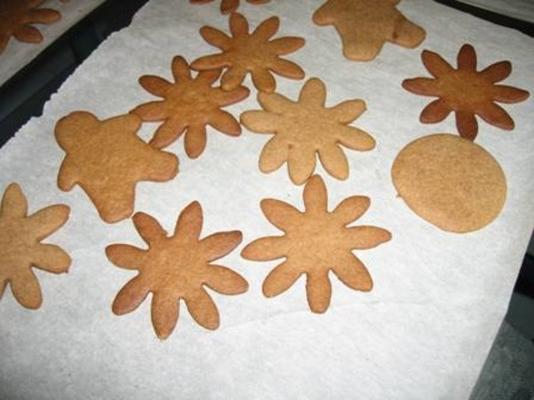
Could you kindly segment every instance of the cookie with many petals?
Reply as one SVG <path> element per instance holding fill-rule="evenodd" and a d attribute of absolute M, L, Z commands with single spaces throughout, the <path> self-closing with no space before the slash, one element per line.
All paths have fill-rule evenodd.
<path fill-rule="evenodd" d="M 155 147 L 160 148 L 170 145 L 185 131 L 185 149 L 188 156 L 195 159 L 204 151 L 206 144 L 206 125 L 209 125 L 221 132 L 231 136 L 238 136 L 241 132 L 241 127 L 238 121 L 229 113 L 221 108 L 238 102 L 249 96 L 249 90 L 243 85 L 226 92 L 219 87 L 213 87 L 214 82 L 219 78 L 221 70 L 202 71 L 193 79 L 189 66 L 183 57 L 178 56 L 173 59 L 172 65 L 173 83 L 157 76 L 148 75 L 142 76 L 139 80 L 142 87 L 150 93 L 164 99 L 143 104 L 135 108 L 132 112 L 140 117 L 144 121 L 163 121 L 149 143 Z"/>
<path fill-rule="evenodd" d="M 274 297 L 288 290 L 302 275 L 306 275 L 306 289 L 308 302 L 312 312 L 323 313 L 329 308 L 333 288 L 328 274 L 331 270 L 347 287 L 361 291 L 370 291 L 373 286 L 372 278 L 363 263 L 353 254 L 353 250 L 370 249 L 390 240 L 392 236 L 387 230 L 372 226 L 347 226 L 362 216 L 370 206 L 370 199 L 364 196 L 354 196 L 344 199 L 332 212 L 328 211 L 327 191 L 323 181 L 319 176 L 314 176 L 307 183 L 304 189 L 304 197 L 305 211 L 301 211 L 282 201 L 271 199 L 262 200 L 261 207 L 264 214 L 271 223 L 284 232 L 283 236 L 271 236 L 258 239 L 247 245 L 241 253 L 244 258 L 257 261 L 265 261 L 285 258 L 285 260 L 271 271 L 263 283 L 263 292 L 266 297 Z"/>
<path fill-rule="evenodd" d="M 16 300 L 24 307 L 30 309 L 38 309 L 42 303 L 42 295 L 39 283 L 32 269 L 33 267 L 56 274 L 67 272 L 71 262 L 69 255 L 57 245 L 41 243 L 45 239 L 65 224 L 68 219 L 70 211 L 69 207 L 65 205 L 55 205 L 49 206 L 29 215 L 27 200 L 18 184 L 14 183 L 9 185 L 5 191 L 0 207 L 0 299 L 8 284 Z"/>
<path fill-rule="evenodd" d="M 510 61 L 502 61 L 491 65 L 477 72 L 477 58 L 475 50 L 470 44 L 464 44 L 457 55 L 457 69 L 454 68 L 438 54 L 427 50 L 422 52 L 422 62 L 433 77 L 431 78 L 422 77 L 404 80 L 402 84 L 405 89 L 413 93 L 426 96 L 437 97 L 437 99 L 428 104 L 421 114 L 419 119 L 424 123 L 436 123 L 445 119 L 451 112 L 455 112 L 457 129 L 462 138 L 474 141 L 478 133 L 478 125 L 475 115 L 479 116 L 488 123 L 505 130 L 512 130 L 515 125 L 509 114 L 495 102 L 508 103 L 517 103 L 525 100 L 530 96 L 527 91 L 510 86 L 497 84 L 510 75 L 512 68 Z"/>
<path fill-rule="evenodd" d="M 114 244 L 106 248 L 107 257 L 118 267 L 138 271 L 137 275 L 124 285 L 115 298 L 112 309 L 115 314 L 122 315 L 133 311 L 144 301 L 148 294 L 152 292 L 151 308 L 152 322 L 157 336 L 161 339 L 166 339 L 174 330 L 178 320 L 180 308 L 180 300 L 184 301 L 190 314 L 199 325 L 212 330 L 217 329 L 220 322 L 219 312 L 213 300 L 206 290 L 205 286 L 222 294 L 233 295 L 245 292 L 248 288 L 248 283 L 238 274 L 229 268 L 214 264 L 214 261 L 230 253 L 243 239 L 240 231 L 218 232 L 200 240 L 203 219 L 201 205 L 197 202 L 192 202 L 179 215 L 173 234 L 169 236 L 155 219 L 144 213 L 134 214 L 133 221 L 138 232 L 148 245 L 148 249 L 142 249 L 126 244 Z"/>
<path fill-rule="evenodd" d="M 291 53 L 302 47 L 305 43 L 304 38 L 294 37 L 283 37 L 271 39 L 279 30 L 279 17 L 272 17 L 264 21 L 250 34 L 249 25 L 245 17 L 237 13 L 233 13 L 230 18 L 230 25 L 231 37 L 219 30 L 208 26 L 201 28 L 200 32 L 202 36 L 208 43 L 221 49 L 221 53 L 201 57 L 192 63 L 192 68 L 200 71 L 221 68 L 226 69 L 221 78 L 221 84 L 224 90 L 231 90 L 237 88 L 243 81 L 246 75 L 250 72 L 254 85 L 258 90 L 266 92 L 273 92 L 277 85 L 272 73 L 293 79 L 302 79 L 305 74 L 301 67 L 291 61 L 281 58 L 281 56 Z"/>
<path fill-rule="evenodd" d="M 39 30 L 31 25 L 38 24 L 50 24 L 56 22 L 61 18 L 61 14 L 56 10 L 45 8 L 39 8 L 45 0 L 2 0 L 0 3 L 0 53 L 2 53 L 12 36 L 21 42 L 34 43 L 39 43 L 43 40 L 43 36 Z"/>
<path fill-rule="evenodd" d="M 287 162 L 290 177 L 295 184 L 303 184 L 315 171 L 317 154 L 326 171 L 338 179 L 346 179 L 350 173 L 347 159 L 340 145 L 356 150 L 365 151 L 373 149 L 375 145 L 374 139 L 365 131 L 349 125 L 365 111 L 366 107 L 363 100 L 348 100 L 332 107 L 326 107 L 326 88 L 323 82 L 315 77 L 306 82 L 297 101 L 292 101 L 277 93 L 259 93 L 258 100 L 264 110 L 247 111 L 240 116 L 242 124 L 253 132 L 275 134 L 264 147 L 260 157 L 259 165 L 262 172 L 269 173 L 279 168 L 283 163 Z"/>

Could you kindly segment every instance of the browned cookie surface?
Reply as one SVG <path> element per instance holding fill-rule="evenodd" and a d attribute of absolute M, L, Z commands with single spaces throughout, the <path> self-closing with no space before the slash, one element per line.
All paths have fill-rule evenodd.
<path fill-rule="evenodd" d="M 139 81 L 142 87 L 153 95 L 163 98 L 163 100 L 146 103 L 135 108 L 132 112 L 145 121 L 163 121 L 149 143 L 159 149 L 173 143 L 185 130 L 185 147 L 187 155 L 192 158 L 198 157 L 206 147 L 206 125 L 210 125 L 221 132 L 231 136 L 238 136 L 241 132 L 240 124 L 231 114 L 221 109 L 222 107 L 239 102 L 248 96 L 249 90 L 242 86 L 226 91 L 219 87 L 213 87 L 214 82 L 219 78 L 221 70 L 201 71 L 194 79 L 188 64 L 182 57 L 178 56 L 173 59 L 172 66 L 173 83 L 157 76 L 147 75 L 141 77 Z"/>
<path fill-rule="evenodd" d="M 354 196 L 344 199 L 332 212 L 328 211 L 327 191 L 322 179 L 316 175 L 309 180 L 304 189 L 304 196 L 305 211 L 301 211 L 282 201 L 271 199 L 261 201 L 262 210 L 268 220 L 285 234 L 281 236 L 271 236 L 258 239 L 247 245 L 242 252 L 243 258 L 259 261 L 265 261 L 283 258 L 287 259 L 270 272 L 263 284 L 263 294 L 268 297 L 276 296 L 288 290 L 302 275 L 306 275 L 306 289 L 308 302 L 312 312 L 323 313 L 328 309 L 331 300 L 332 288 L 328 273 L 332 270 L 344 284 L 355 290 L 370 291 L 373 285 L 371 277 L 367 269 L 352 251 L 372 248 L 391 239 L 391 234 L 386 230 L 372 226 L 346 226 L 362 216 L 370 206 L 370 199 L 364 196 Z"/>
<path fill-rule="evenodd" d="M 197 323 L 208 329 L 217 329 L 220 323 L 219 311 L 205 287 L 227 295 L 233 295 L 245 292 L 248 288 L 248 284 L 240 275 L 228 268 L 212 263 L 231 252 L 243 239 L 240 231 L 219 232 L 200 239 L 203 221 L 201 205 L 197 202 L 193 202 L 184 209 L 178 218 L 173 234 L 169 236 L 154 218 L 144 213 L 134 214 L 133 221 L 138 232 L 148 245 L 148 249 L 142 249 L 126 244 L 114 244 L 106 248 L 107 257 L 118 267 L 138 271 L 137 275 L 122 287 L 114 300 L 112 308 L 115 314 L 122 315 L 133 311 L 144 301 L 148 294 L 152 293 L 151 309 L 152 321 L 157 336 L 161 339 L 166 339 L 174 330 L 179 317 L 180 307 L 180 299 L 184 301 L 189 312 Z"/>
<path fill-rule="evenodd" d="M 313 21 L 319 25 L 333 25 L 341 37 L 343 48 L 343 52 L 346 58 L 357 61 L 366 61 L 374 59 L 379 53 L 386 42 L 390 42 L 405 47 L 412 48 L 416 47 L 424 40 L 426 33 L 422 28 L 408 20 L 396 7 L 401 0 L 328 0 L 313 14 Z"/>
<path fill-rule="evenodd" d="M 23 306 L 29 309 L 38 309 L 42 303 L 42 295 L 39 283 L 32 269 L 33 267 L 56 274 L 67 272 L 71 262 L 69 255 L 57 245 L 40 243 L 65 224 L 68 219 L 70 210 L 67 205 L 53 205 L 42 209 L 28 216 L 28 203 L 19 185 L 14 182 L 6 188 L 0 207 L 0 299 L 8 284 L 16 300 Z"/>
<path fill-rule="evenodd" d="M 249 25 L 247 19 L 239 13 L 233 13 L 230 18 L 231 37 L 219 30 L 208 26 L 202 28 L 200 32 L 203 38 L 212 45 L 221 49 L 221 53 L 201 57 L 192 63 L 192 68 L 198 70 L 206 70 L 222 68 L 226 69 L 221 79 L 221 83 L 224 90 L 232 90 L 239 86 L 243 81 L 246 75 L 250 72 L 254 85 L 258 90 L 266 92 L 273 92 L 277 85 L 272 73 L 293 79 L 302 79 L 305 74 L 301 67 L 293 62 L 280 57 L 293 52 L 304 46 L 304 38 L 294 37 L 283 37 L 271 39 L 278 32 L 280 22 L 278 17 L 272 17 L 262 22 L 253 32 L 249 32 Z"/>
<path fill-rule="evenodd" d="M 259 93 L 258 100 L 264 111 L 247 111 L 241 115 L 242 124 L 253 132 L 274 134 L 262 151 L 259 164 L 262 171 L 268 173 L 278 169 L 284 162 L 288 163 L 289 175 L 294 183 L 302 185 L 315 171 L 317 153 L 326 171 L 338 179 L 346 179 L 350 173 L 347 159 L 340 145 L 356 150 L 364 151 L 374 149 L 375 141 L 368 133 L 349 125 L 365 111 L 366 106 L 363 100 L 348 100 L 331 107 L 326 107 L 326 87 L 320 79 L 314 78 L 306 82 L 297 101 L 293 101 L 277 93 Z"/>
<path fill-rule="evenodd" d="M 127 114 L 101 121 L 88 112 L 74 112 L 58 121 L 55 132 L 57 142 L 66 153 L 58 174 L 58 185 L 61 190 L 69 191 L 77 184 L 85 191 L 94 204 L 103 220 L 107 222 L 116 222 L 129 217 L 134 210 L 135 186 L 139 181 L 167 181 L 175 177 L 178 171 L 178 158 L 173 154 L 161 151 L 145 143 L 136 135 L 141 125 L 141 120 L 133 114 Z"/>
<path fill-rule="evenodd" d="M 12 36 L 21 42 L 38 43 L 42 41 L 43 37 L 40 31 L 32 25 L 37 24 L 50 24 L 59 20 L 62 16 L 58 11 L 46 8 L 38 8 L 45 0 L 0 0 L 0 54 L 4 49 Z"/>
<path fill-rule="evenodd" d="M 511 86 L 496 84 L 510 75 L 512 68 L 510 61 L 502 61 L 491 65 L 482 70 L 477 71 L 477 57 L 474 49 L 470 44 L 465 44 L 458 53 L 456 70 L 437 53 L 426 50 L 422 52 L 422 62 L 433 77 L 429 78 L 423 77 L 405 80 L 402 85 L 406 90 L 420 95 L 436 97 L 421 113 L 420 120 L 424 123 L 436 123 L 445 119 L 451 112 L 455 112 L 457 129 L 462 137 L 473 141 L 478 133 L 478 124 L 475 116 L 477 115 L 490 124 L 506 130 L 514 129 L 514 123 L 510 115 L 496 102 L 509 103 L 515 103 L 523 101 L 529 97 L 529 92 Z"/>
<path fill-rule="evenodd" d="M 505 202 L 507 189 L 505 176 L 501 168 L 494 158 L 484 149 L 471 141 L 449 134 L 436 134 L 420 138 L 407 145 L 399 154 L 393 164 L 392 173 L 393 182 L 400 196 L 414 212 L 429 222 L 446 231 L 462 233 L 480 229 L 494 220 L 502 209 Z"/>

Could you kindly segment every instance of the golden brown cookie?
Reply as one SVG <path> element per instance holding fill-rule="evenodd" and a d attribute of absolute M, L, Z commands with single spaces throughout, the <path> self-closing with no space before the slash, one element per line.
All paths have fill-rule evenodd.
<path fill-rule="evenodd" d="M 59 20 L 62 16 L 58 11 L 46 8 L 37 9 L 45 0 L 0 0 L 0 53 L 2 53 L 12 36 L 16 39 L 22 42 L 33 43 L 39 43 L 43 40 L 43 36 L 39 30 L 31 25 L 36 24 L 50 24 Z"/>
<path fill-rule="evenodd" d="M 380 52 L 385 42 L 390 42 L 408 48 L 415 48 L 425 39 L 426 33 L 422 28 L 406 19 L 396 7 L 401 0 L 328 0 L 313 14 L 313 21 L 318 25 L 333 25 L 342 39 L 343 53 L 346 58 L 357 61 L 368 61 L 374 59 Z"/>
<path fill-rule="evenodd" d="M 118 316 L 134 311 L 145 299 L 149 293 L 153 293 L 151 308 L 152 322 L 157 336 L 161 339 L 166 339 L 173 331 L 178 321 L 180 300 L 184 300 L 190 313 L 196 322 L 207 329 L 216 330 L 219 325 L 219 313 L 215 304 L 207 292 L 205 286 L 222 294 L 233 295 L 245 292 L 248 288 L 247 282 L 236 272 L 212 262 L 230 253 L 243 239 L 240 231 L 220 232 L 200 239 L 203 220 L 201 205 L 197 202 L 193 202 L 186 207 L 179 216 L 173 235 L 169 236 L 155 219 L 145 213 L 136 213 L 133 218 L 136 229 L 148 245 L 148 249 L 142 249 L 124 244 L 109 245 L 105 250 L 110 261 L 117 266 L 126 269 L 137 270 L 138 274 L 119 291 L 113 303 L 112 310 Z"/>
<path fill-rule="evenodd" d="M 458 54 L 457 61 L 458 69 L 454 68 L 438 54 L 427 50 L 422 52 L 422 61 L 433 78 L 419 78 L 403 80 L 402 86 L 407 90 L 416 94 L 438 98 L 427 105 L 420 115 L 421 123 L 436 123 L 442 121 L 453 111 L 455 112 L 457 129 L 462 137 L 473 141 L 478 133 L 477 115 L 490 124 L 506 130 L 513 130 L 514 122 L 507 112 L 494 102 L 515 103 L 523 101 L 529 97 L 529 92 L 514 87 L 496 84 L 510 75 L 512 68 L 510 61 L 502 61 L 491 65 L 481 71 L 477 71 L 477 58 L 474 48 L 468 44 L 464 44 Z"/>
<path fill-rule="evenodd" d="M 57 142 L 66 153 L 58 175 L 58 187 L 64 191 L 70 191 L 76 183 L 85 191 L 92 201 L 102 219 L 109 223 L 116 222 L 129 217 L 133 213 L 136 184 L 141 181 L 167 181 L 175 177 L 178 171 L 178 160 L 175 155 L 154 148 L 141 140 L 137 135 L 141 122 L 140 118 L 133 114 L 123 115 L 101 121 L 88 112 L 74 112 L 58 121 L 55 132 Z"/>
<path fill-rule="evenodd" d="M 40 210 L 29 216 L 27 200 L 18 184 L 12 182 L 5 191 L 0 207 L 0 299 L 8 283 L 15 298 L 23 307 L 30 309 L 38 309 L 42 303 L 42 296 L 39 283 L 32 269 L 33 267 L 56 274 L 67 272 L 71 262 L 69 255 L 62 249 L 55 245 L 40 242 L 58 230 L 68 220 L 70 209 L 65 205 L 53 205 Z"/>
<path fill-rule="evenodd" d="M 207 26 L 201 28 L 200 33 L 205 40 L 212 45 L 221 49 L 223 53 L 201 57 L 191 64 L 192 68 L 200 71 L 221 68 L 227 68 L 221 79 L 221 83 L 224 90 L 231 90 L 237 88 L 243 81 L 247 73 L 251 74 L 254 85 L 258 90 L 266 92 L 273 92 L 277 85 L 272 73 L 293 79 L 302 79 L 305 74 L 301 67 L 295 63 L 279 57 L 293 52 L 302 47 L 305 43 L 304 39 L 297 37 L 283 37 L 270 40 L 279 29 L 279 17 L 272 17 L 262 22 L 253 32 L 249 34 L 249 25 L 245 17 L 237 13 L 232 13 L 230 20 L 231 37 L 217 29 Z"/>
<path fill-rule="evenodd" d="M 346 179 L 349 174 L 348 161 L 340 145 L 356 150 L 364 151 L 373 149 L 375 145 L 374 140 L 368 133 L 348 125 L 360 116 L 366 109 L 365 102 L 361 100 L 348 100 L 330 108 L 326 108 L 326 88 L 323 82 L 315 77 L 306 82 L 297 101 L 292 101 L 277 93 L 259 93 L 258 100 L 265 111 L 247 111 L 241 115 L 241 123 L 253 132 L 274 134 L 261 153 L 259 165 L 262 172 L 268 173 L 278 169 L 283 163 L 287 162 L 290 177 L 295 184 L 302 184 L 313 174 L 316 164 L 316 153 L 327 172 L 338 179 Z"/>
<path fill-rule="evenodd" d="M 284 202 L 272 199 L 262 200 L 261 207 L 264 214 L 271 223 L 284 232 L 283 236 L 273 236 L 260 238 L 247 245 L 241 253 L 244 258 L 257 261 L 275 260 L 285 256 L 286 260 L 271 271 L 263 283 L 263 292 L 266 297 L 274 297 L 289 289 L 302 274 L 306 274 L 306 288 L 308 301 L 311 311 L 317 313 L 324 313 L 330 305 L 332 287 L 328 274 L 331 269 L 343 283 L 354 290 L 370 291 L 373 285 L 371 277 L 363 263 L 353 254 L 352 250 L 370 249 L 390 240 L 392 235 L 386 230 L 372 226 L 346 226 L 362 216 L 369 209 L 370 199 L 364 196 L 352 196 L 342 201 L 332 212 L 328 211 L 327 192 L 323 180 L 315 174 L 304 186 L 304 196 L 305 211 L 303 212 Z"/>
<path fill-rule="evenodd" d="M 506 182 L 504 174 L 498 163 L 486 150 L 469 140 L 449 134 L 435 134 L 417 139 L 406 146 L 399 154 L 394 162 L 392 169 L 393 182 L 399 195 L 414 212 L 427 221 L 446 231 L 462 233 L 478 230 L 490 223 L 496 218 L 502 209 L 506 199 Z"/>
<path fill-rule="evenodd" d="M 240 2 L 239 0 L 222 0 L 220 7 L 222 14 L 228 14 L 237 10 L 239 6 Z M 249 3 L 257 5 L 267 3 L 271 0 L 247 0 Z M 214 0 L 190 0 L 190 3 L 197 4 L 206 4 L 211 2 Z"/>
<path fill-rule="evenodd" d="M 221 70 L 202 71 L 193 79 L 188 64 L 182 57 L 178 56 L 173 59 L 172 68 L 173 77 L 175 82 L 171 83 L 160 77 L 148 75 L 142 76 L 139 80 L 142 87 L 153 95 L 163 98 L 163 101 L 153 101 L 139 106 L 132 111 L 144 121 L 164 121 L 149 143 L 158 149 L 173 143 L 185 130 L 185 147 L 187 155 L 192 158 L 198 157 L 206 147 L 206 125 L 210 125 L 214 128 L 230 136 L 238 136 L 241 132 L 240 124 L 231 114 L 221 109 L 222 107 L 239 102 L 248 96 L 249 90 L 242 86 L 229 91 L 224 91 L 219 87 L 211 87 L 221 74 Z"/>

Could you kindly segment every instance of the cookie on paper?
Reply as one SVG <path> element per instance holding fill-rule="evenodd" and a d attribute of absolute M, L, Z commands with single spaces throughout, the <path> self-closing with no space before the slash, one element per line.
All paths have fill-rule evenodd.
<path fill-rule="evenodd" d="M 396 7 L 401 0 L 328 0 L 313 14 L 313 21 L 319 26 L 333 25 L 341 37 L 344 56 L 350 60 L 361 61 L 369 61 L 377 57 L 386 41 L 407 48 L 415 48 L 425 39 L 426 33 L 422 28 L 408 20 Z"/>
<path fill-rule="evenodd" d="M 64 191 L 69 191 L 78 184 L 87 194 L 97 209 L 100 216 L 105 222 L 112 223 L 128 218 L 134 211 L 135 189 L 137 183 L 143 181 L 163 182 L 174 178 L 178 171 L 178 158 L 173 154 L 159 150 L 142 141 L 137 135 L 141 125 L 140 118 L 132 114 L 122 115 L 101 121 L 90 113 L 81 111 L 72 113 L 57 122 L 55 132 L 56 140 L 66 154 L 58 174 L 58 187 Z"/>
<path fill-rule="evenodd" d="M 139 80 L 142 87 L 150 93 L 164 99 L 143 104 L 131 111 L 145 121 L 164 121 L 157 130 L 149 143 L 153 146 L 159 148 L 166 147 L 176 140 L 185 132 L 185 148 L 187 155 L 191 158 L 196 158 L 201 155 L 206 146 L 207 139 L 206 126 L 209 125 L 221 132 L 230 136 L 239 136 L 241 132 L 241 127 L 238 121 L 229 113 L 223 110 L 222 107 L 234 104 L 246 98 L 249 94 L 249 90 L 243 86 L 227 91 L 212 86 L 219 78 L 221 70 L 200 71 L 194 79 L 189 66 L 183 57 L 177 56 L 172 60 L 172 73 L 174 82 L 172 83 L 161 77 L 149 75 L 142 76 Z"/>
<path fill-rule="evenodd" d="M 166 339 L 174 330 L 178 321 L 180 309 L 180 300 L 184 301 L 190 314 L 199 325 L 211 330 L 218 329 L 220 322 L 219 311 L 204 286 L 223 294 L 230 295 L 240 294 L 248 290 L 248 284 L 240 275 L 228 268 L 212 263 L 231 252 L 243 239 L 240 231 L 219 232 L 200 239 L 203 221 L 202 208 L 198 202 L 192 202 L 179 215 L 173 234 L 169 236 L 154 218 L 145 213 L 136 213 L 133 218 L 136 229 L 148 246 L 147 250 L 124 244 L 114 244 L 106 248 L 106 255 L 112 263 L 121 268 L 138 271 L 137 275 L 124 285 L 115 298 L 112 309 L 116 315 L 121 315 L 134 311 L 147 297 L 148 293 L 152 293 L 151 308 L 152 322 L 157 336 L 161 339 Z"/>
<path fill-rule="evenodd" d="M 219 30 L 208 26 L 201 28 L 200 33 L 205 40 L 212 45 L 221 49 L 221 53 L 201 57 L 192 63 L 192 68 L 200 71 L 221 68 L 225 68 L 221 81 L 222 88 L 227 91 L 237 88 L 243 81 L 246 75 L 250 73 L 255 87 L 260 91 L 273 92 L 276 88 L 276 82 L 273 73 L 292 79 L 303 79 L 305 74 L 302 68 L 295 63 L 280 57 L 300 49 L 305 43 L 304 39 L 299 37 L 283 37 L 272 39 L 279 29 L 280 21 L 278 17 L 272 17 L 264 21 L 250 34 L 248 20 L 239 13 L 233 13 L 230 17 L 231 37 Z"/>
<path fill-rule="evenodd" d="M 269 221 L 284 233 L 284 235 L 263 237 L 247 245 L 242 252 L 242 257 L 256 261 L 268 261 L 283 258 L 286 259 L 269 273 L 263 284 L 263 292 L 266 297 L 274 297 L 286 291 L 302 276 L 306 275 L 306 290 L 309 307 L 313 313 L 324 313 L 330 305 L 332 293 L 332 286 L 329 276 L 330 270 L 349 288 L 360 291 L 370 291 L 374 285 L 367 268 L 352 251 L 373 248 L 391 239 L 391 234 L 387 230 L 373 226 L 347 226 L 362 216 L 370 206 L 370 199 L 364 196 L 354 196 L 346 198 L 332 212 L 328 211 L 328 201 L 327 192 L 324 182 L 317 174 L 305 184 L 303 197 L 305 208 L 303 212 L 288 204 L 279 200 L 269 199 L 262 200 L 261 207 L 264 214 Z"/>
<path fill-rule="evenodd" d="M 29 43 L 39 43 L 43 41 L 43 35 L 37 28 L 31 25 L 38 24 L 50 24 L 56 22 L 61 18 L 61 14 L 55 10 L 47 8 L 38 8 L 46 1 L 42 0 L 2 0 L 0 3 L 0 54 L 5 49 L 11 37 L 13 37 L 19 41 Z"/>
<path fill-rule="evenodd" d="M 66 273 L 71 263 L 69 255 L 58 246 L 41 242 L 62 227 L 68 220 L 70 208 L 63 204 L 48 206 L 28 216 L 28 201 L 17 183 L 12 183 L 5 190 L 0 207 L 0 299 L 9 284 L 16 300 L 24 307 L 30 309 L 38 309 L 42 303 L 42 295 L 39 283 L 32 269 L 36 268 L 55 274 Z"/>
<path fill-rule="evenodd" d="M 319 78 L 312 78 L 305 83 L 296 102 L 276 93 L 259 93 L 258 101 L 264 110 L 247 111 L 241 115 L 241 123 L 252 132 L 274 134 L 264 147 L 260 156 L 259 167 L 262 172 L 269 173 L 278 169 L 287 161 L 290 179 L 297 185 L 303 184 L 315 171 L 317 154 L 326 171 L 337 179 L 346 179 L 349 175 L 349 165 L 341 146 L 360 151 L 368 151 L 375 147 L 375 140 L 365 131 L 349 125 L 366 110 L 365 101 L 357 99 L 345 101 L 332 107 L 326 107 L 326 86 Z"/>
<path fill-rule="evenodd" d="M 457 129 L 462 137 L 469 140 L 474 140 L 478 133 L 478 125 L 475 115 L 479 116 L 488 123 L 505 130 L 512 130 L 515 125 L 511 117 L 497 102 L 506 103 L 517 103 L 525 100 L 530 96 L 527 91 L 510 86 L 497 84 L 509 76 L 513 68 L 509 61 L 501 61 L 491 65 L 477 72 L 477 58 L 475 50 L 470 44 L 464 44 L 457 55 L 457 69 L 454 68 L 438 54 L 427 50 L 422 52 L 422 62 L 433 77 L 431 78 L 422 77 L 404 80 L 402 85 L 406 90 L 419 95 L 437 97 L 437 99 L 428 104 L 421 113 L 420 120 L 424 123 L 436 123 L 445 119 L 451 112 L 455 113 Z"/>

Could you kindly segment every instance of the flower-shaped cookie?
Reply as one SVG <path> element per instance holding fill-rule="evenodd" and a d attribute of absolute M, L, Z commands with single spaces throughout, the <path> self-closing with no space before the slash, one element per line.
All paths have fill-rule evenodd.
<path fill-rule="evenodd" d="M 313 21 L 318 25 L 334 25 L 342 40 L 344 54 L 346 58 L 358 61 L 366 61 L 374 59 L 380 52 L 385 42 L 390 42 L 408 48 L 415 48 L 424 40 L 426 33 L 421 27 L 407 20 L 404 16 L 396 7 L 400 0 L 328 0 L 313 14 Z"/>
<path fill-rule="evenodd" d="M 56 274 L 66 272 L 71 264 L 71 260 L 67 253 L 56 245 L 40 243 L 46 238 L 63 226 L 68 219 L 70 210 L 67 205 L 53 205 L 40 210 L 28 216 L 28 203 L 19 185 L 14 183 L 8 186 L 4 194 L 0 208 L 0 299 L 8 283 L 16 300 L 23 306 L 29 309 L 38 309 L 42 303 L 42 296 L 39 283 L 31 268 L 34 267 Z"/>
<path fill-rule="evenodd" d="M 43 36 L 39 30 L 31 25 L 34 24 L 50 24 L 59 20 L 62 16 L 58 11 L 44 8 L 37 9 L 45 0 L 0 0 L 0 54 L 4 50 L 12 35 L 16 39 L 22 42 L 33 43 L 39 43 L 43 40 Z"/>
<path fill-rule="evenodd" d="M 343 283 L 354 290 L 370 291 L 373 285 L 371 277 L 362 262 L 351 251 L 355 249 L 368 249 L 390 240 L 391 234 L 386 230 L 372 226 L 346 226 L 363 215 L 369 207 L 371 201 L 365 196 L 353 196 L 344 200 L 330 213 L 327 208 L 327 192 L 323 180 L 317 175 L 309 180 L 304 189 L 304 197 L 305 211 L 303 212 L 284 202 L 272 199 L 266 199 L 261 202 L 262 211 L 270 222 L 284 232 L 284 236 L 273 236 L 260 238 L 247 245 L 242 252 L 243 258 L 259 261 L 275 260 L 285 256 L 286 260 L 271 271 L 263 283 L 263 292 L 266 297 L 274 297 L 289 289 L 302 274 L 306 274 L 306 288 L 308 301 L 311 311 L 318 313 L 324 313 L 330 305 L 332 287 L 328 274 L 331 269 Z"/>
<path fill-rule="evenodd" d="M 298 101 L 294 102 L 279 94 L 258 93 L 258 101 L 265 110 L 247 111 L 241 115 L 241 121 L 245 127 L 254 132 L 276 134 L 265 146 L 261 154 L 259 165 L 262 172 L 268 173 L 280 168 L 287 160 L 290 177 L 295 184 L 302 184 L 313 174 L 316 164 L 316 152 L 325 170 L 338 179 L 346 179 L 349 174 L 348 161 L 339 144 L 355 150 L 365 151 L 373 149 L 375 145 L 374 139 L 364 131 L 348 125 L 365 111 L 365 103 L 361 100 L 348 100 L 330 108 L 325 107 L 326 95 L 326 88 L 323 82 L 316 78 L 309 79 L 302 89 Z"/>
<path fill-rule="evenodd" d="M 58 187 L 64 191 L 70 191 L 76 183 L 86 192 L 96 207 L 102 219 L 107 222 L 117 222 L 130 216 L 134 210 L 135 187 L 139 181 L 166 181 L 175 177 L 178 170 L 178 161 L 175 155 L 157 149 L 142 141 L 137 134 L 142 122 L 136 115 L 128 114 L 101 121 L 88 112 L 74 112 L 58 121 L 55 132 L 57 142 L 66 153 L 58 174 Z"/>
<path fill-rule="evenodd" d="M 220 7 L 222 13 L 227 14 L 235 11 L 238 9 L 240 2 L 239 0 L 222 0 Z M 249 3 L 257 5 L 267 3 L 271 0 L 247 0 Z M 196 4 L 204 4 L 214 1 L 212 0 L 190 0 L 191 3 Z"/>
<path fill-rule="evenodd" d="M 454 110 L 457 128 L 462 138 L 473 140 L 477 137 L 478 125 L 475 115 L 479 116 L 488 123 L 506 130 L 513 130 L 514 122 L 507 112 L 494 102 L 511 103 L 521 102 L 529 97 L 529 92 L 514 87 L 495 84 L 510 76 L 512 68 L 510 61 L 502 61 L 491 65 L 481 71 L 477 71 L 477 58 L 474 48 L 466 43 L 459 51 L 457 59 L 458 69 L 454 68 L 438 54 L 427 50 L 422 52 L 422 61 L 433 78 L 417 78 L 404 80 L 402 84 L 405 89 L 416 94 L 438 98 L 427 105 L 420 115 L 421 123 L 436 123 L 442 121 Z"/>
<path fill-rule="evenodd" d="M 232 115 L 220 108 L 238 102 L 249 96 L 249 90 L 242 85 L 229 91 L 224 91 L 219 87 L 212 87 L 213 83 L 219 78 L 221 70 L 201 71 L 193 80 L 188 63 L 179 55 L 173 59 L 172 66 L 172 71 L 175 83 L 171 83 L 160 77 L 148 75 L 142 76 L 139 80 L 142 87 L 155 96 L 162 97 L 164 101 L 153 101 L 136 107 L 132 112 L 141 117 L 145 121 L 165 121 L 158 129 L 150 142 L 153 147 L 160 148 L 164 147 L 175 141 L 185 130 L 185 147 L 187 155 L 192 158 L 198 157 L 206 147 L 206 125 L 210 125 L 216 129 L 231 136 L 238 136 L 241 132 L 240 124 Z"/>
<path fill-rule="evenodd" d="M 204 285 L 222 294 L 231 295 L 243 293 L 248 289 L 248 284 L 239 274 L 225 267 L 213 264 L 212 262 L 230 253 L 243 239 L 240 231 L 221 232 L 199 239 L 203 221 L 201 205 L 197 202 L 193 202 L 186 207 L 179 216 L 173 235 L 169 236 L 155 219 L 145 213 L 136 213 L 133 218 L 136 229 L 148 246 L 146 250 L 123 244 L 110 245 L 106 249 L 107 257 L 118 267 L 140 271 L 138 275 L 129 281 L 118 293 L 113 303 L 112 309 L 115 314 L 122 315 L 133 311 L 143 302 L 149 292 L 153 293 L 151 307 L 152 322 L 157 336 L 161 339 L 165 339 L 173 332 L 178 320 L 180 299 L 184 300 L 190 313 L 197 323 L 208 329 L 217 329 L 219 325 L 219 313 L 216 306 L 204 287 Z"/>
<path fill-rule="evenodd" d="M 258 90 L 266 92 L 273 92 L 276 87 L 276 82 L 273 76 L 273 72 L 282 76 L 293 79 L 302 79 L 305 74 L 301 67 L 294 63 L 280 57 L 293 52 L 302 47 L 305 43 L 304 39 L 297 37 L 283 37 L 270 40 L 279 29 L 279 17 L 272 17 L 262 22 L 253 32 L 249 34 L 249 25 L 245 17 L 237 13 L 232 13 L 230 20 L 231 37 L 217 29 L 206 26 L 200 29 L 201 36 L 209 43 L 221 49 L 223 53 L 201 57 L 191 64 L 192 68 L 198 70 L 206 70 L 227 67 L 221 79 L 221 83 L 224 90 L 231 90 L 237 88 L 243 81 L 247 73 L 251 73 L 253 83 Z"/>

